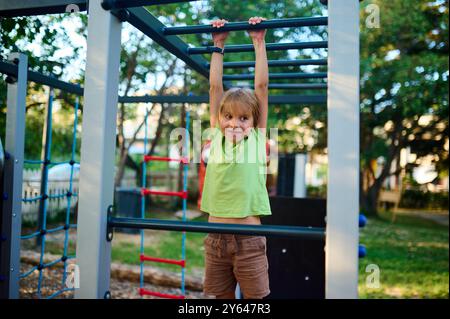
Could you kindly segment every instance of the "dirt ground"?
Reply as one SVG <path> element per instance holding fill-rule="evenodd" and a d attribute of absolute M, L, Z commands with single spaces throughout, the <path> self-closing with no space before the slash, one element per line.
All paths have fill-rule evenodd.
<path fill-rule="evenodd" d="M 138 293 L 139 283 L 127 281 L 120 281 L 115 279 L 111 279 L 110 286 L 111 295 L 113 299 L 138 299 L 142 298 L 147 299 L 154 299 L 158 297 L 149 296 L 141 297 Z M 47 298 L 61 289 L 62 285 L 62 268 L 53 268 L 49 267 L 43 271 L 41 286 L 41 298 Z M 30 275 L 20 280 L 20 298 L 27 299 L 38 299 L 37 293 L 39 274 L 38 270 Z M 180 289 L 146 284 L 145 289 L 162 293 L 180 295 L 181 291 Z M 200 299 L 204 298 L 203 293 L 198 291 L 190 291 L 186 290 L 186 299 Z M 74 294 L 72 291 L 68 291 L 56 296 L 55 299 L 69 299 L 73 298 Z M 29 265 L 23 265 L 22 273 L 28 269 Z"/>
<path fill-rule="evenodd" d="M 63 268 L 53 266 L 42 270 L 41 293 L 39 297 L 37 293 L 39 277 L 39 271 L 35 271 L 28 276 L 20 280 L 20 298 L 32 299 L 41 298 L 46 298 L 59 291 L 63 287 L 62 282 Z M 115 279 L 112 275 L 110 282 L 110 290 L 112 298 L 117 299 L 153 299 L 158 297 L 147 296 L 141 297 L 138 292 L 139 286 L 139 282 L 125 280 L 120 277 Z M 31 269 L 35 265 L 39 259 L 40 253 L 33 246 L 34 241 L 23 241 L 22 245 L 21 258 L 22 259 L 21 272 L 23 274 Z M 181 295 L 181 289 L 147 283 L 143 287 L 149 290 L 161 293 Z M 115 242 L 123 242 L 132 243 L 138 245 L 140 242 L 140 236 L 115 232 Z M 47 234 L 46 241 L 48 243 L 60 244 L 64 242 L 65 233 L 61 232 Z M 186 299 L 199 299 L 204 297 L 201 291 L 194 291 L 186 290 Z M 146 245 L 154 244 L 159 238 L 150 231 L 146 231 L 145 242 Z M 74 292 L 68 291 L 54 297 L 55 299 L 68 298 L 73 298 Z M 69 242 L 75 242 L 76 238 L 76 230 L 70 229 Z M 60 257 L 46 253 L 47 263 Z"/>

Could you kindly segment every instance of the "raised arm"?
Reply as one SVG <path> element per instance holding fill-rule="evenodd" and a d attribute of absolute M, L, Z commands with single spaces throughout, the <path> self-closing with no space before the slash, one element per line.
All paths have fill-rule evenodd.
<path fill-rule="evenodd" d="M 256 30 L 248 31 L 253 43 L 255 52 L 255 81 L 254 79 L 255 94 L 258 100 L 260 109 L 260 116 L 257 125 L 265 135 L 267 125 L 268 109 L 268 85 L 269 81 L 268 74 L 268 66 L 265 39 L 266 29 L 261 30 Z M 249 19 L 249 24 L 257 24 L 267 19 L 260 17 L 253 17 Z"/>
<path fill-rule="evenodd" d="M 209 78 L 210 86 L 209 94 L 210 108 L 210 123 L 211 127 L 215 127 L 217 120 L 219 104 L 224 92 L 222 79 L 223 75 L 223 54 L 216 52 L 212 53 L 210 68 L 210 74 Z M 225 41 L 228 35 L 228 32 L 216 32 L 212 33 L 214 46 L 224 49 Z M 212 21 L 212 26 L 219 29 L 224 26 L 227 21 L 223 19 Z"/>

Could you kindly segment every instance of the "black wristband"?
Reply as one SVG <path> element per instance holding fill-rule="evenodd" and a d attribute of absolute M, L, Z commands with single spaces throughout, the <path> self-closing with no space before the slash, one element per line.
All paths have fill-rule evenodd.
<path fill-rule="evenodd" d="M 211 46 L 211 52 L 216 52 L 221 54 L 224 55 L 224 48 L 220 48 L 220 47 L 213 46 L 212 48 Z"/>

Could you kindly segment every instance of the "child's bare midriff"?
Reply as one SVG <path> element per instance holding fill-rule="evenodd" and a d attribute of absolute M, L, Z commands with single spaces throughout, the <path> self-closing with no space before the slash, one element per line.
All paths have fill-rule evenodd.
<path fill-rule="evenodd" d="M 209 216 L 209 217 L 208 221 L 212 223 L 220 223 L 241 224 L 261 225 L 260 218 L 257 216 L 250 216 L 243 218 L 224 218 L 212 216 Z"/>

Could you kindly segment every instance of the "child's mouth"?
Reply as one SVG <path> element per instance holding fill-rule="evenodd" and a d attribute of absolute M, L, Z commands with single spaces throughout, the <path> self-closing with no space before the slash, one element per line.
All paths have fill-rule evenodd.
<path fill-rule="evenodd" d="M 236 143 L 242 140 L 244 136 L 243 137 L 243 132 L 228 132 L 230 133 L 226 134 L 226 138 L 230 141 L 234 143 Z"/>

